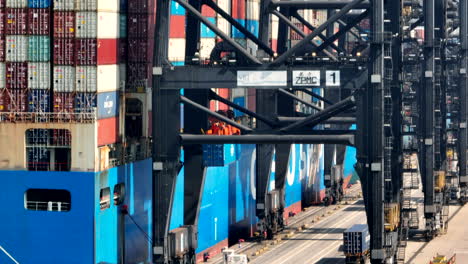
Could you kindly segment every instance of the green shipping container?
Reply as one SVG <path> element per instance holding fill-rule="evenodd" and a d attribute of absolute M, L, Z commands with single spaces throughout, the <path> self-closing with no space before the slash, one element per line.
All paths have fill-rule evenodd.
<path fill-rule="evenodd" d="M 120 34 L 119 38 L 126 38 L 127 36 L 126 32 L 127 30 L 127 16 L 122 14 L 120 14 L 120 21 L 119 30 L 120 30 L 119 34 Z"/>
<path fill-rule="evenodd" d="M 45 62 L 50 61 L 50 38 L 47 36 L 29 36 L 29 37 L 28 60 L 32 62 Z"/>

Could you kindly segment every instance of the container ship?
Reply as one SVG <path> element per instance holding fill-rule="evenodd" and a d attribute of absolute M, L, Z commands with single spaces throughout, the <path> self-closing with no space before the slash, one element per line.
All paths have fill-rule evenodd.
<path fill-rule="evenodd" d="M 0 263 L 32 263 L 36 264 L 69 263 L 152 263 L 152 229 L 155 224 L 152 220 L 152 165 L 150 149 L 151 121 L 151 76 L 155 15 L 155 0 L 0 0 L 0 178 L 4 191 L 0 193 L 0 198 L 6 208 L 0 212 Z M 253 236 L 256 229 L 255 196 L 256 145 L 224 145 L 224 167 L 208 167 L 199 217 L 197 259 L 201 260 L 204 253 L 216 254 L 223 247 Z M 286 181 L 286 203 L 285 218 L 308 205 L 321 202 L 325 195 L 324 176 L 324 145 L 292 145 Z M 171 24 L 169 46 L 169 54 L 174 65 L 183 65 L 185 58 L 185 10 L 174 1 L 171 8 Z M 258 0 L 217 0 L 218 4 L 252 32 L 258 36 Z M 178 175 L 170 225 L 173 230 L 183 224 L 183 195 L 184 169 Z M 247 89 L 213 89 L 220 95 L 255 111 L 255 92 Z M 209 8 L 203 8 L 203 14 L 243 45 L 255 52 L 256 47 Z M 206 27 L 201 26 L 200 56 L 208 58 L 217 41 L 214 33 Z M 354 148 L 347 147 L 344 157 L 344 187 L 356 180 L 353 166 L 356 160 Z M 306 17 L 316 24 L 327 17 L 325 12 L 311 11 Z M 211 110 L 228 110 L 227 106 L 220 103 L 211 103 Z M 275 176 L 273 160 L 269 184 L 273 187 Z M 271 39 L 272 47 L 276 48 L 276 37 L 273 29 Z M 121 212 L 122 205 L 128 210 L 128 215 Z"/>

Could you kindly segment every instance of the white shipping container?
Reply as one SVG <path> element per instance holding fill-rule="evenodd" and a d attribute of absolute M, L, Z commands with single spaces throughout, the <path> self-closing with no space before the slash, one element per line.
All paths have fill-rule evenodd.
<path fill-rule="evenodd" d="M 208 59 L 210 56 L 211 52 L 215 46 L 216 42 L 215 38 L 201 38 L 200 41 L 200 57 L 204 59 Z"/>
<path fill-rule="evenodd" d="M 95 12 L 76 12 L 76 38 L 96 38 L 97 36 L 97 13 Z"/>
<path fill-rule="evenodd" d="M 272 20 L 271 25 L 271 38 L 275 40 L 279 39 L 278 38 L 279 21 L 277 20 Z M 274 17 L 276 16 L 271 16 Z"/>
<path fill-rule="evenodd" d="M 11 8 L 23 8 L 27 7 L 28 3 L 28 0 L 7 0 L 6 3 L 6 7 Z"/>
<path fill-rule="evenodd" d="M 74 10 L 74 1 L 76 0 L 54 0 L 54 10 L 58 10 L 62 11 L 69 10 Z"/>
<path fill-rule="evenodd" d="M 258 0 L 247 0 L 246 11 L 247 13 L 246 18 L 250 20 L 259 20 L 260 1 Z"/>
<path fill-rule="evenodd" d="M 119 74 L 118 65 L 101 65 L 97 66 L 76 66 L 76 92 L 109 92 L 115 91 L 119 89 Z"/>
<path fill-rule="evenodd" d="M 74 9 L 77 11 L 96 11 L 97 9 L 97 0 L 75 0 L 75 4 Z M 114 1 L 116 0 L 112 1 L 117 3 L 120 1 Z"/>
<path fill-rule="evenodd" d="M 230 36 L 231 32 L 231 25 L 227 20 L 222 17 L 218 15 L 217 18 L 217 27 L 223 32 L 229 36 Z"/>
<path fill-rule="evenodd" d="M 54 66 L 54 72 L 53 76 L 54 80 L 54 92 L 74 92 L 75 90 L 75 68 L 71 66 Z"/>
<path fill-rule="evenodd" d="M 229 14 L 231 14 L 231 1 L 229 0 L 217 0 L 217 2 L 216 2 L 219 7 Z"/>
<path fill-rule="evenodd" d="M 169 44 L 168 57 L 170 61 L 176 62 L 185 61 L 185 48 L 186 42 L 185 38 L 170 38 L 169 40 Z"/>
<path fill-rule="evenodd" d="M 7 36 L 6 37 L 6 61 L 9 62 L 23 62 L 27 61 L 28 49 L 28 37 L 23 35 L 9 35 Z"/>
<path fill-rule="evenodd" d="M 243 97 L 245 97 L 246 93 L 246 89 L 248 88 L 238 88 L 234 89 L 231 89 L 231 100 L 232 102 L 234 98 Z"/>
<path fill-rule="evenodd" d="M 120 37 L 120 22 L 119 13 L 111 12 L 76 12 L 76 38 L 95 38 L 116 39 Z"/>
<path fill-rule="evenodd" d="M 31 89 L 50 89 L 50 63 L 46 62 L 29 62 L 28 65 L 28 88 Z"/>
<path fill-rule="evenodd" d="M 6 67 L 5 63 L 1 62 L 0 65 L 0 89 L 6 88 L 5 87 L 5 81 L 6 71 Z"/>
<path fill-rule="evenodd" d="M 76 69 L 76 76 L 75 80 L 76 80 L 75 86 L 76 92 L 96 92 L 97 90 L 97 67 L 95 66 L 77 66 Z"/>

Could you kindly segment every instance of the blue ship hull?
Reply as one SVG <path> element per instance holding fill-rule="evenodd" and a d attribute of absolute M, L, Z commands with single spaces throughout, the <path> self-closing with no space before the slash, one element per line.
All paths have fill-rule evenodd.
<path fill-rule="evenodd" d="M 2 221 L 0 228 L 0 245 L 12 258 L 23 264 L 80 263 L 119 263 L 121 257 L 125 255 L 125 263 L 151 263 L 152 200 L 151 189 L 152 184 L 151 160 L 147 159 L 99 172 L 44 172 L 22 171 L 0 171 L 0 180 L 5 191 L 0 193 L 0 198 L 4 203 L 4 209 L 0 213 Z M 208 167 L 202 199 L 198 227 L 199 232 L 198 257 L 207 251 L 212 255 L 218 252 L 223 247 L 253 235 L 258 220 L 255 214 L 255 182 L 256 152 L 255 145 L 224 145 L 225 167 Z M 304 204 L 319 203 L 323 197 L 324 190 L 323 179 L 323 145 L 292 145 L 286 180 L 286 219 L 290 212 L 299 212 Z M 39 211 L 27 210 L 25 204 L 25 192 L 29 189 L 56 189 L 69 191 L 71 195 L 71 208 L 69 212 Z M 100 189 L 107 187 L 113 188 L 117 183 L 125 183 L 126 189 L 124 204 L 128 205 L 129 216 L 123 216 L 118 212 L 119 207 L 111 203 L 109 208 L 100 210 Z M 182 169 L 177 179 L 175 198 L 172 211 L 171 230 L 183 224 L 183 188 L 184 174 Z M 352 171 L 352 165 L 355 161 L 355 153 L 347 151 L 345 166 L 345 171 Z M 14 263 L 6 253 L 0 250 L 0 263 Z M 273 161 L 270 179 L 270 189 L 274 187 L 275 175 Z"/>

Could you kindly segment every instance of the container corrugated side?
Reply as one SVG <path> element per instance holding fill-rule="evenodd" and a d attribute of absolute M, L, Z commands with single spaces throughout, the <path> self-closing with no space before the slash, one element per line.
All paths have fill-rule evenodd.
<path fill-rule="evenodd" d="M 169 37 L 172 38 L 185 38 L 185 24 L 186 26 L 185 16 L 175 15 L 171 15 L 170 20 L 170 26 Z"/>
<path fill-rule="evenodd" d="M 128 92 L 136 92 L 141 93 L 145 92 L 147 85 L 148 87 L 148 83 L 149 65 L 146 63 L 128 63 L 126 69 L 126 84 L 125 90 Z"/>
<path fill-rule="evenodd" d="M 54 29 L 53 27 L 54 34 L 54 38 L 74 38 L 75 36 L 76 29 L 75 28 L 75 21 L 76 23 L 75 13 L 72 11 L 56 11 L 53 13 Z"/>
<path fill-rule="evenodd" d="M 50 94 L 48 90 L 36 89 L 30 89 L 28 93 L 28 111 L 31 112 L 50 112 Z"/>
<path fill-rule="evenodd" d="M 29 43 L 28 48 L 28 60 L 32 62 L 45 62 L 50 60 L 50 40 L 49 36 L 29 36 L 28 39 Z"/>
<path fill-rule="evenodd" d="M 6 61 L 11 62 L 23 62 L 27 61 L 28 47 L 28 38 L 27 36 L 19 35 L 8 35 L 10 36 L 6 36 Z"/>
<path fill-rule="evenodd" d="M 27 87 L 27 73 L 28 67 L 26 62 L 7 62 L 6 65 L 6 79 L 5 77 L 6 83 L 6 88 L 11 89 L 26 89 Z"/>
<path fill-rule="evenodd" d="M 28 13 L 26 8 L 7 8 L 6 11 L 6 34 L 13 35 L 18 35 L 27 34 L 27 29 Z"/>
<path fill-rule="evenodd" d="M 110 12 L 76 12 L 76 38 L 119 38 L 120 29 L 120 19 L 118 13 Z"/>
<path fill-rule="evenodd" d="M 11 8 L 26 8 L 28 4 L 28 0 L 6 0 L 6 7 Z"/>
<path fill-rule="evenodd" d="M 31 8 L 49 8 L 51 3 L 51 0 L 28 0 L 28 7 Z"/>
<path fill-rule="evenodd" d="M 119 115 L 120 99 L 118 90 L 113 92 L 109 92 L 99 93 L 97 95 L 97 110 L 98 114 L 97 115 L 98 119 L 102 119 L 106 118 L 115 117 Z"/>
<path fill-rule="evenodd" d="M 236 19 L 245 19 L 246 15 L 246 4 L 245 0 L 231 0 L 232 12 L 232 17 Z"/>
<path fill-rule="evenodd" d="M 50 89 L 50 77 L 51 79 L 50 72 L 50 63 L 44 62 L 29 62 L 28 65 L 28 88 L 31 89 Z"/>
<path fill-rule="evenodd" d="M 148 40 L 144 39 L 129 39 L 128 42 L 127 56 L 127 60 L 130 62 L 147 62 L 149 57 L 149 53 Z"/>
<path fill-rule="evenodd" d="M 101 65 L 97 66 L 76 66 L 76 83 L 75 87 L 77 92 L 106 92 L 115 91 L 119 89 L 119 72 L 118 65 Z"/>
<path fill-rule="evenodd" d="M 74 95 L 73 93 L 63 92 L 54 92 L 53 95 L 53 112 L 58 113 L 73 113 L 74 111 Z"/>
<path fill-rule="evenodd" d="M 149 16 L 146 14 L 128 14 L 127 17 L 127 34 L 129 38 L 147 38 L 152 36 L 151 32 L 149 32 Z"/>
<path fill-rule="evenodd" d="M 98 146 L 102 146 L 112 144 L 117 142 L 118 140 L 119 128 L 119 118 L 117 117 L 110 117 L 112 118 L 99 119 L 97 123 L 98 128 L 97 129 L 97 142 Z"/>
<path fill-rule="evenodd" d="M 0 34 L 3 35 L 6 33 L 6 26 L 5 22 L 6 24 L 5 18 L 6 20 L 6 14 L 5 9 L 1 8 L 0 9 Z"/>
<path fill-rule="evenodd" d="M 4 89 L 6 86 L 5 80 L 6 72 L 6 67 L 5 63 L 1 62 L 0 65 L 0 89 Z"/>
<path fill-rule="evenodd" d="M 75 4 L 74 9 L 77 11 L 95 11 L 97 10 L 98 2 L 97 0 L 75 0 Z M 117 3 L 119 1 L 112 1 Z"/>
<path fill-rule="evenodd" d="M 53 86 L 54 92 L 74 92 L 75 90 L 75 67 L 69 66 L 54 66 L 53 73 L 53 80 L 54 84 Z"/>
<path fill-rule="evenodd" d="M 5 105 L 4 106 L 4 112 L 26 112 L 28 109 L 28 95 L 27 90 L 19 89 L 5 89 L 3 96 L 4 97 L 3 101 Z"/>
<path fill-rule="evenodd" d="M 203 23 L 201 23 L 201 25 L 200 34 L 201 38 L 215 38 L 216 36 L 216 34 L 209 28 Z M 216 17 L 207 17 L 208 21 L 212 24 L 216 25 Z"/>
<path fill-rule="evenodd" d="M 69 11 L 74 10 L 74 1 L 76 0 L 54 0 L 54 10 L 67 11 L 65 10 Z"/>
<path fill-rule="evenodd" d="M 171 1 L 171 16 L 174 15 L 181 16 L 185 16 L 185 14 L 186 10 L 178 3 L 175 1 Z"/>
<path fill-rule="evenodd" d="M 49 25 L 50 23 L 50 10 L 46 8 L 30 8 L 28 11 L 28 34 L 33 35 L 49 35 L 50 33 Z"/>
<path fill-rule="evenodd" d="M 215 46 L 215 38 L 201 38 L 200 41 L 200 57 L 203 58 L 209 58 L 211 53 L 211 52 Z"/>
<path fill-rule="evenodd" d="M 258 0 L 247 0 L 246 9 L 246 18 L 250 20 L 259 20 L 259 15 L 260 1 Z"/>
<path fill-rule="evenodd" d="M 170 38 L 169 40 L 169 44 L 168 57 L 170 61 L 185 61 L 185 48 L 186 42 L 185 38 Z"/>
<path fill-rule="evenodd" d="M 75 63 L 75 39 L 54 39 L 54 53 L 53 51 L 54 56 L 53 61 L 54 59 L 54 64 L 59 65 L 74 65 Z"/>

